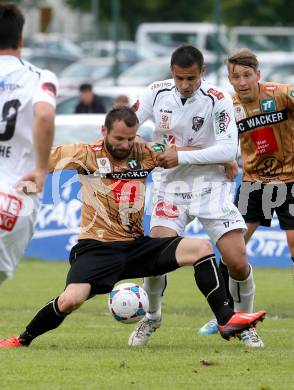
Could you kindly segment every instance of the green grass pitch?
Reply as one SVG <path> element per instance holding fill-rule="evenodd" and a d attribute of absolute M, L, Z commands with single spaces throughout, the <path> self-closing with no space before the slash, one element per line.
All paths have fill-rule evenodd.
<path fill-rule="evenodd" d="M 153 336 L 148 346 L 141 348 L 132 348 L 127 345 L 128 337 L 134 326 L 121 324 L 115 321 L 108 312 L 106 295 L 96 297 L 85 303 L 82 308 L 67 318 L 59 328 L 36 339 L 29 348 L 0 351 L 0 390 L 42 389 L 47 390 L 131 389 L 174 390 L 178 389 L 223 390 L 287 390 L 294 389 L 294 285 L 290 269 L 255 269 L 256 293 L 256 309 L 265 309 L 268 313 L 265 321 L 258 325 L 258 330 L 265 343 L 265 349 L 248 350 L 236 339 L 227 342 L 218 335 L 208 336 L 197 336 L 197 328 L 211 317 L 209 308 L 201 294 L 196 290 L 192 269 L 180 269 L 171 274 L 165 296 L 162 326 Z M 39 308 L 62 291 L 68 265 L 64 262 L 49 262 L 33 260 L 22 260 L 13 280 L 4 283 L 0 290 L 0 337 L 4 338 L 19 333 Z"/>

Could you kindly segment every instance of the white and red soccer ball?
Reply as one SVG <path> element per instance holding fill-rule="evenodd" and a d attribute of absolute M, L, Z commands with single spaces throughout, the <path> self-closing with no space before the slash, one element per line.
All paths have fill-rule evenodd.
<path fill-rule="evenodd" d="M 133 283 L 123 283 L 114 287 L 112 291 L 109 293 L 108 300 L 108 306 L 110 312 L 116 320 L 122 323 L 133 323 L 138 321 L 143 318 L 145 314 L 148 310 L 149 304 L 148 296 L 144 289 L 137 284 Z"/>

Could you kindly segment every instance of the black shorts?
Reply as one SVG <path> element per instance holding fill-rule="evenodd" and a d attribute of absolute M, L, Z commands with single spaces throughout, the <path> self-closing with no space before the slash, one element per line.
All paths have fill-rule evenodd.
<path fill-rule="evenodd" d="M 276 212 L 280 225 L 281 229 L 286 230 L 290 230 L 294 229 L 294 197 L 292 193 L 292 186 L 294 191 L 293 183 L 271 184 L 265 184 L 249 182 L 242 182 L 240 186 L 238 187 L 235 199 L 235 204 L 238 208 L 246 222 L 259 222 L 261 226 L 271 227 L 271 222 L 274 211 Z M 277 202 L 277 206 L 273 207 L 273 202 Z M 254 187 L 259 186 L 259 189 L 254 189 Z"/>
<path fill-rule="evenodd" d="M 164 274 L 179 268 L 175 256 L 176 248 L 183 237 L 152 238 L 145 236 L 136 240 L 130 241 L 104 242 L 91 239 L 80 240 L 72 249 L 69 258 L 71 266 L 67 276 L 66 285 L 73 283 L 87 283 L 91 284 L 91 295 L 108 293 L 118 281 L 125 279 L 137 278 L 145 276 L 152 276 Z"/>

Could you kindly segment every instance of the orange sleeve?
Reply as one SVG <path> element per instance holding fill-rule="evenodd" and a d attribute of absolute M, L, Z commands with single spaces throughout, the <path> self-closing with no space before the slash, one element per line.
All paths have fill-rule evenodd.
<path fill-rule="evenodd" d="M 48 169 L 50 173 L 56 170 L 76 170 L 79 172 L 84 171 L 87 167 L 86 168 L 87 154 L 87 145 L 79 144 L 73 144 L 69 145 L 65 145 L 52 148 L 49 161 L 49 165 Z"/>

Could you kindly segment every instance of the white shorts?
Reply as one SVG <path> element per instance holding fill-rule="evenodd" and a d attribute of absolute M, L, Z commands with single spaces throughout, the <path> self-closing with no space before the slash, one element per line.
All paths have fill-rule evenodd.
<path fill-rule="evenodd" d="M 12 188 L 4 188 L 1 184 L 0 193 L 0 272 L 5 274 L 8 278 L 12 277 L 20 259 L 33 235 L 34 225 L 37 215 L 39 207 L 39 200 L 37 196 L 28 196 L 17 192 Z"/>
<path fill-rule="evenodd" d="M 193 220 L 197 218 L 214 244 L 226 233 L 229 231 L 240 229 L 244 233 L 247 229 L 246 224 L 242 216 L 232 200 L 232 196 L 228 188 L 227 183 L 220 183 L 211 191 L 208 189 L 200 194 L 186 193 L 165 194 L 160 193 L 154 197 L 154 204 L 150 224 L 150 228 L 157 226 L 162 226 L 170 228 L 176 231 L 178 235 L 183 235 L 186 226 Z"/>

